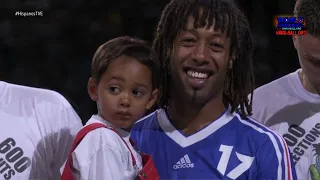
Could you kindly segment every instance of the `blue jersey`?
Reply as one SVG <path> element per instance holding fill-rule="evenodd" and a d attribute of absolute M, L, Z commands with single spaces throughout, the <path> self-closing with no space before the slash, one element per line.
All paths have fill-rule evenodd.
<path fill-rule="evenodd" d="M 131 134 L 136 143 L 138 150 L 152 155 L 161 179 L 217 179 L 274 180 L 295 180 L 296 176 L 291 156 L 287 146 L 283 138 L 271 130 L 251 119 L 244 120 L 236 113 L 231 114 L 228 110 L 219 118 L 193 135 L 186 136 L 172 125 L 165 110 L 160 109 L 138 121 L 134 126 Z"/>

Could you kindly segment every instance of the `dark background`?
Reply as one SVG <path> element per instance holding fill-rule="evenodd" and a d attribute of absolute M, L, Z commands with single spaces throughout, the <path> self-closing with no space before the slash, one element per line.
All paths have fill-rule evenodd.
<path fill-rule="evenodd" d="M 95 105 L 88 96 L 86 86 L 90 73 L 91 59 L 97 47 L 108 40 L 117 36 L 128 35 L 145 39 L 151 41 L 157 23 L 160 17 L 161 12 L 168 0 L 82 0 L 1 0 L 0 11 L 0 80 L 18 84 L 51 89 L 57 91 L 66 97 L 78 113 L 84 122 L 96 111 Z M 294 0 L 238 0 L 238 3 L 249 19 L 254 39 L 255 50 L 254 61 L 257 87 L 269 82 L 295 70 L 299 67 L 297 56 L 290 36 L 276 36 L 273 21 L 274 16 L 281 14 L 292 14 L 294 6 Z M 43 17 L 19 17 L 14 15 L 16 11 L 43 11 Z"/>

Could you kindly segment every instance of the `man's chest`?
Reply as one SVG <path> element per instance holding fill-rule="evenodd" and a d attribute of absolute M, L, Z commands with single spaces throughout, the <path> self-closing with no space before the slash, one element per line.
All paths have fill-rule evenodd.
<path fill-rule="evenodd" d="M 298 179 L 304 179 L 310 175 L 314 174 L 320 177 L 320 113 L 317 113 L 305 119 L 300 121 L 300 123 L 290 123 L 290 121 L 279 123 L 272 126 L 271 125 L 271 129 L 273 129 L 281 134 L 285 140 L 287 144 L 290 149 L 294 163 L 296 168 Z"/>
<path fill-rule="evenodd" d="M 152 155 L 157 168 L 163 179 L 216 179 L 255 179 L 257 170 L 253 160 L 255 160 L 254 153 L 249 150 L 244 150 L 243 146 L 239 147 L 241 143 L 236 143 L 233 141 L 220 141 L 216 139 L 216 141 L 205 141 L 197 143 L 188 147 L 182 147 L 171 141 L 157 140 L 155 144 L 147 148 L 150 151 L 148 153 Z"/>
<path fill-rule="evenodd" d="M 316 148 L 320 142 L 320 113 L 317 113 L 310 117 L 309 117 L 302 121 L 298 124 L 292 123 L 290 123 L 290 121 L 278 123 L 270 127 L 274 130 L 281 134 L 285 140 L 292 153 L 294 162 L 297 163 L 305 156 L 307 157 L 311 157 L 317 154 Z"/>

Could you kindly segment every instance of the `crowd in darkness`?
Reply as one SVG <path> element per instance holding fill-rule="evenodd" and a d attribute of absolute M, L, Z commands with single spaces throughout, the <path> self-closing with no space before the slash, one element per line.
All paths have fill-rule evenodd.
<path fill-rule="evenodd" d="M 5 0 L 0 6 L 0 80 L 25 85 L 50 89 L 57 91 L 66 97 L 74 107 L 84 121 L 88 119 L 90 115 L 96 111 L 96 107 L 87 94 L 87 81 L 90 75 L 91 59 L 98 46 L 110 39 L 118 36 L 127 35 L 138 37 L 151 41 L 156 24 L 160 17 L 161 12 L 168 0 L 122 0 L 112 1 L 94 0 L 90 1 L 76 0 L 61 1 L 57 0 Z M 255 48 L 254 55 L 254 63 L 256 78 L 256 86 L 260 86 L 294 70 L 298 67 L 298 62 L 291 37 L 276 37 L 272 19 L 277 14 L 291 14 L 294 4 L 293 0 L 268 1 L 238 0 L 241 7 L 250 21 Z M 19 17 L 14 15 L 16 11 L 37 11 L 43 11 L 43 16 L 33 17 Z"/>

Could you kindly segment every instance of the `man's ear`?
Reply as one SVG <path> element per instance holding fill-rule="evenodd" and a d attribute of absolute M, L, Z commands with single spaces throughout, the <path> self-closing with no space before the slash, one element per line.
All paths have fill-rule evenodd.
<path fill-rule="evenodd" d="M 149 100 L 149 101 L 146 106 L 146 110 L 150 110 L 153 106 L 157 100 L 158 96 L 158 91 L 159 93 L 158 89 L 154 89 Z"/>
<path fill-rule="evenodd" d="M 96 82 L 91 76 L 88 81 L 88 83 L 87 87 L 88 93 L 90 97 L 93 101 L 97 101 L 98 99 L 98 83 L 96 83 Z"/>

